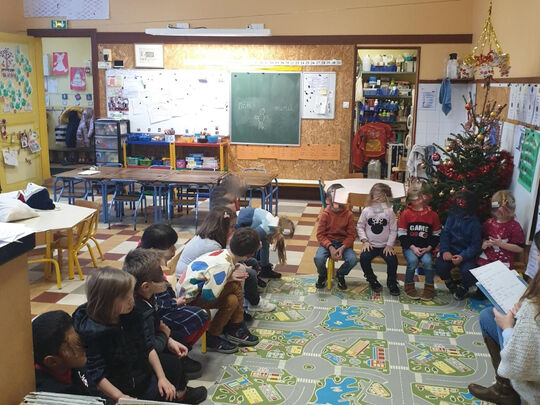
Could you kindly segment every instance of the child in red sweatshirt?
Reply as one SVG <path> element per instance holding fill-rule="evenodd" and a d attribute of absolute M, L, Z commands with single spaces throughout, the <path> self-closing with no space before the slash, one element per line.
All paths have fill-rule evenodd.
<path fill-rule="evenodd" d="M 326 193 L 326 200 L 327 206 L 320 216 L 317 231 L 317 239 L 320 245 L 315 255 L 314 260 L 318 273 L 318 279 L 315 287 L 320 289 L 325 287 L 327 280 L 327 271 L 326 262 L 330 256 L 334 261 L 343 260 L 344 262 L 337 271 L 338 288 L 344 291 L 347 287 L 345 277 L 357 263 L 357 258 L 353 248 L 353 244 L 357 234 L 354 220 L 352 212 L 343 204 L 335 203 L 334 196 L 337 189 L 343 188 L 342 184 L 333 184 L 328 189 Z"/>

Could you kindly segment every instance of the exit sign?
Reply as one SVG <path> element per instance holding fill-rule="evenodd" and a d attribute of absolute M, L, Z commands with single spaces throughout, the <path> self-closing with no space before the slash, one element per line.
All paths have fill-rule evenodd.
<path fill-rule="evenodd" d="M 67 20 L 63 19 L 59 19 L 55 20 L 51 20 L 51 29 L 67 29 Z"/>

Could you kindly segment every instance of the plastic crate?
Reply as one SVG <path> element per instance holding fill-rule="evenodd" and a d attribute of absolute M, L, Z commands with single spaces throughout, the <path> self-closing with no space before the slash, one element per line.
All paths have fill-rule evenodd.
<path fill-rule="evenodd" d="M 137 166 L 139 161 L 139 158 L 137 157 L 128 157 L 126 158 L 127 162 L 127 165 L 133 166 Z"/>
<path fill-rule="evenodd" d="M 138 164 L 141 166 L 151 166 L 152 164 L 152 160 L 148 158 L 139 158 L 138 160 Z"/>
<path fill-rule="evenodd" d="M 112 150 L 117 151 L 118 147 L 118 143 L 117 138 L 110 137 L 106 136 L 100 136 L 96 135 L 95 138 L 95 146 L 97 149 L 101 149 Z"/>

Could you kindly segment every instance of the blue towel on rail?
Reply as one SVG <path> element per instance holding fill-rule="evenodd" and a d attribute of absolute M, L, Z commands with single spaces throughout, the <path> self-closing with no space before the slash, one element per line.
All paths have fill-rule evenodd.
<path fill-rule="evenodd" d="M 451 101 L 451 84 L 450 79 L 447 78 L 442 81 L 439 94 L 439 103 L 442 104 L 442 110 L 446 116 L 450 112 L 452 108 Z"/>

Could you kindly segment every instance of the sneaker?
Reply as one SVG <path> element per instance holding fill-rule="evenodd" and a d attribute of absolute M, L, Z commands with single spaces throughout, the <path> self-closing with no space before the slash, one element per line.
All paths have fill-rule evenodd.
<path fill-rule="evenodd" d="M 423 294 L 422 292 L 421 300 L 426 301 L 432 301 L 435 296 L 435 292 L 434 285 L 432 284 L 425 284 L 424 287 Z"/>
<path fill-rule="evenodd" d="M 315 285 L 317 289 L 322 289 L 326 287 L 327 277 L 326 275 L 322 276 L 320 275 L 319 274 L 318 279 Z"/>
<path fill-rule="evenodd" d="M 249 322 L 253 321 L 253 316 L 249 313 L 245 311 L 247 310 L 244 310 L 244 320 L 245 322 Z"/>
<path fill-rule="evenodd" d="M 450 293 L 453 294 L 455 293 L 457 289 L 457 285 L 455 281 L 452 279 L 448 279 L 450 280 L 443 280 Z"/>
<path fill-rule="evenodd" d="M 281 273 L 276 272 L 272 270 L 272 263 L 261 267 L 261 271 L 259 273 L 259 277 L 264 278 L 272 278 L 270 279 L 276 278 L 280 278 L 282 277 Z"/>
<path fill-rule="evenodd" d="M 176 400 L 184 404 L 198 404 L 206 400 L 207 396 L 207 389 L 203 386 L 194 388 L 190 387 L 186 387 L 185 391 L 177 396 Z"/>
<path fill-rule="evenodd" d="M 408 298 L 416 300 L 420 299 L 420 297 L 415 287 L 415 283 L 414 282 L 412 283 L 405 283 L 404 288 L 405 294 Z"/>
<path fill-rule="evenodd" d="M 263 289 L 267 287 L 267 282 L 266 282 L 260 278 L 258 276 L 257 278 L 257 283 L 258 287 L 263 288 Z"/>
<path fill-rule="evenodd" d="M 345 290 L 347 289 L 347 285 L 345 280 L 345 276 L 344 275 L 340 275 L 338 274 L 336 278 L 337 278 L 337 284 L 339 289 L 341 290 Z"/>
<path fill-rule="evenodd" d="M 276 309 L 276 305 L 263 298 L 260 298 L 259 303 L 256 305 L 252 305 L 248 302 L 247 310 L 246 312 L 252 315 L 253 315 L 254 312 L 271 312 L 275 310 Z"/>
<path fill-rule="evenodd" d="M 191 380 L 196 379 L 201 377 L 202 373 L 202 366 L 200 362 L 194 360 L 187 356 L 186 356 L 181 359 L 183 366 L 184 372 L 188 380 Z"/>
<path fill-rule="evenodd" d="M 232 343 L 227 340 L 222 338 L 219 336 L 214 336 L 208 333 L 207 334 L 207 351 L 213 351 L 227 354 L 234 353 L 238 351 L 238 347 L 236 344 Z"/>
<path fill-rule="evenodd" d="M 457 286 L 456 290 L 453 295 L 453 296 L 456 300 L 461 301 L 467 298 L 468 292 L 468 288 L 467 288 L 460 284 L 460 285 Z"/>
<path fill-rule="evenodd" d="M 237 344 L 240 346 L 253 346 L 258 344 L 259 340 L 257 336 L 251 334 L 245 323 L 241 323 L 234 326 L 230 326 L 228 331 L 224 335 L 232 342 Z"/>
<path fill-rule="evenodd" d="M 378 278 L 373 278 L 375 279 L 371 279 L 367 280 L 369 284 L 372 291 L 377 292 L 381 292 L 383 287 L 377 279 Z"/>
<path fill-rule="evenodd" d="M 401 292 L 397 282 L 395 282 L 387 284 L 387 286 L 391 295 L 394 296 L 399 296 Z"/>

